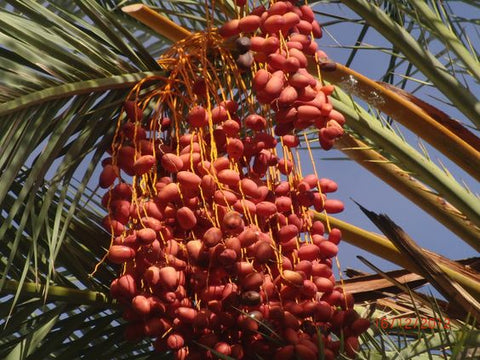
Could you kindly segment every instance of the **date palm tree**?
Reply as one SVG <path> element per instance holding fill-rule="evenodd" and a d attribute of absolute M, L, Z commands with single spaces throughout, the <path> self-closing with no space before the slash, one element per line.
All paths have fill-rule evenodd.
<path fill-rule="evenodd" d="M 111 142 L 123 103 L 132 88 L 145 77 L 165 75 L 156 60 L 178 37 L 167 21 L 156 27 L 132 17 L 124 7 L 136 2 L 105 0 L 0 0 L 0 332 L 0 357 L 7 359 L 72 359 L 76 358 L 131 359 L 168 358 L 169 354 L 154 354 L 149 341 L 131 343 L 123 341 L 124 322 L 116 304 L 109 296 L 109 286 L 118 269 L 104 262 L 96 268 L 109 248 L 109 235 L 102 227 L 101 193 L 97 187 L 101 159 Z M 368 0 L 309 1 L 331 38 L 341 39 L 346 28 L 357 35 L 353 46 L 342 46 L 349 54 L 344 65 L 325 59 L 321 65 L 322 80 L 337 86 L 332 104 L 347 117 L 346 134 L 335 144 L 337 149 L 380 179 L 446 227 L 452 246 L 465 242 L 474 257 L 480 249 L 480 200 L 465 184 L 456 180 L 445 165 L 435 163 L 428 155 L 427 148 L 461 174 L 474 189 L 480 178 L 480 103 L 479 99 L 480 67 L 478 48 L 479 5 L 472 1 Z M 399 314 L 405 318 L 441 318 L 431 333 L 405 330 L 405 324 L 388 322 L 388 334 L 378 323 L 364 336 L 360 359 L 473 357 L 480 342 L 480 333 L 466 323 L 480 320 L 480 277 L 477 259 L 455 261 L 421 248 L 389 218 L 363 209 L 384 235 L 361 229 L 353 224 L 329 216 L 329 221 L 343 230 L 345 241 L 402 267 L 402 273 L 385 273 L 375 268 L 376 275 L 357 274 L 343 284 L 357 296 L 358 307 L 373 319 Z M 234 15 L 235 1 L 144 0 L 144 4 L 191 32 L 203 31 L 208 24 L 219 25 Z M 358 56 L 382 57 L 385 61 L 370 78 L 351 70 Z M 429 282 L 445 300 L 416 293 L 410 288 Z M 382 47 L 366 46 L 364 39 L 371 33 L 381 39 Z M 413 145 L 421 137 L 421 151 Z M 314 149 L 315 158 L 324 156 Z M 458 121 L 446 114 L 454 113 Z M 446 329 L 446 320 L 453 323 Z"/>

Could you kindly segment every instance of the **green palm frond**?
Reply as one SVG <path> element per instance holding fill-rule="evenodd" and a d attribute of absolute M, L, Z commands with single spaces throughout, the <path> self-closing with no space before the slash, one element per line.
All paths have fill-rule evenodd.
<path fill-rule="evenodd" d="M 15 232 L 10 244 L 11 251 L 9 260 L 2 269 L 2 279 L 6 279 L 9 269 L 27 229 L 32 228 L 29 237 L 32 244 L 30 257 L 37 252 L 37 241 L 44 236 L 50 240 L 46 255 L 51 265 L 48 273 L 52 272 L 55 259 L 63 240 L 65 231 L 81 198 L 81 193 L 74 197 L 69 205 L 71 210 L 70 214 L 62 218 L 60 213 L 49 214 L 56 191 L 65 192 L 74 175 L 81 180 L 80 192 L 86 186 L 107 145 L 120 108 L 130 88 L 141 79 L 149 75 L 159 73 L 159 67 L 151 55 L 110 13 L 94 1 L 78 1 L 71 11 L 54 2 L 48 7 L 29 1 L 10 1 L 12 11 L 0 11 L 2 45 L 0 76 L 5 89 L 0 107 L 0 147 L 2 151 L 0 158 L 0 203 L 7 214 L 2 214 L 3 219 L 0 229 L 0 238 L 6 238 L 8 233 Z M 43 193 L 41 206 L 36 197 L 38 192 Z M 30 167 L 25 171 L 21 170 L 26 163 Z M 78 172 L 79 165 L 84 164 L 82 171 Z M 93 166 L 88 166 L 88 161 L 93 161 Z M 58 200 L 62 206 L 65 198 Z M 53 223 L 44 225 L 51 218 Z"/>
<path fill-rule="evenodd" d="M 422 42 L 412 36 L 408 31 L 404 29 L 403 25 L 397 22 L 378 6 L 371 2 L 363 0 L 353 2 L 349 1 L 342 1 L 345 5 L 349 7 L 366 21 L 388 40 L 397 47 L 400 52 L 426 76 L 477 128 L 480 128 L 480 105 L 479 101 L 471 91 L 455 77 L 455 73 L 453 73 L 434 56 L 427 47 L 422 47 Z M 462 48 L 462 52 L 467 57 L 468 50 Z M 420 23 L 425 23 L 425 18 L 416 20 Z M 397 1 L 393 1 L 388 3 L 399 5 Z M 450 48 L 451 44 L 446 43 L 445 46 Z M 452 64 L 455 62 L 447 60 L 448 64 Z M 468 63 L 474 66 L 469 60 Z M 412 3 L 421 3 L 413 1 Z M 476 66 L 478 69 L 478 62 Z"/>
<path fill-rule="evenodd" d="M 108 286 L 116 274 L 116 270 L 105 264 L 99 267 L 93 276 L 88 275 L 106 252 L 109 242 L 109 235 L 99 226 L 100 218 L 95 200 L 88 205 L 82 204 L 73 215 L 69 206 L 80 192 L 87 196 L 93 196 L 88 188 L 81 189 L 82 183 L 77 186 L 71 185 L 66 192 L 58 190 L 53 194 L 44 226 L 54 231 L 55 225 L 51 223 L 57 216 L 62 219 L 71 218 L 64 230 L 62 248 L 56 255 L 55 264 L 50 264 L 48 258 L 52 245 L 48 236 L 40 237 L 35 245 L 38 259 L 37 268 L 28 260 L 34 257 L 28 253 L 31 245 L 27 238 L 19 242 L 19 248 L 11 262 L 10 278 L 23 281 L 7 280 L 3 291 L 3 297 L 0 307 L 3 321 L 1 323 L 0 357 L 16 359 L 35 359 L 46 358 L 54 354 L 59 358 L 81 358 L 95 353 L 102 358 L 110 358 L 110 353 L 120 353 L 119 358 L 129 358 L 134 352 L 149 357 L 151 350 L 149 343 L 131 344 L 123 341 L 124 324 L 116 304 L 111 302 L 108 296 Z M 45 187 L 36 197 L 36 205 L 41 208 L 44 195 L 50 190 Z M 36 230 L 30 226 L 26 226 L 22 231 L 27 234 Z M 55 273 L 49 278 L 53 265 L 55 266 Z M 11 314 L 13 302 L 17 303 Z"/>
<path fill-rule="evenodd" d="M 428 213 L 450 230 L 468 243 L 475 244 L 480 236 L 480 228 L 476 227 L 455 208 L 417 179 L 409 172 L 396 165 L 394 160 L 389 160 L 385 157 L 381 155 L 370 146 L 350 134 L 346 134 L 336 142 L 336 147 L 369 171 Z"/>
<path fill-rule="evenodd" d="M 98 200 L 88 187 L 112 135 L 123 102 L 130 89 L 140 80 L 161 71 L 151 53 L 118 20 L 116 16 L 93 1 L 85 0 L 67 6 L 55 1 L 44 4 L 28 1 L 10 1 L 8 9 L 0 10 L 0 85 L 2 89 L 0 101 L 0 207 L 0 245 L 2 253 L 0 287 L 6 285 L 0 306 L 3 316 L 0 357 L 8 359 L 41 359 L 55 354 L 59 358 L 83 357 L 90 347 L 102 358 L 110 358 L 109 352 L 119 351 L 125 359 L 134 352 L 150 356 L 149 343 L 131 345 L 122 341 L 124 328 L 120 315 L 114 308 L 85 303 L 79 305 L 75 300 L 76 290 L 108 295 L 108 287 L 116 271 L 109 267 L 100 267 L 93 278 L 88 275 L 108 248 L 109 237 L 100 226 L 101 219 L 100 208 L 87 199 Z M 46 297 L 50 284 L 64 289 L 63 295 L 53 300 Z M 25 299 L 22 288 L 42 285 L 36 293 Z M 111 346 L 103 347 L 110 339 L 117 339 Z M 16 280 L 17 288 L 12 292 L 12 280 Z"/>
<path fill-rule="evenodd" d="M 445 174 L 444 171 L 437 166 L 418 152 L 393 131 L 381 123 L 361 107 L 357 106 L 349 96 L 344 93 L 337 90 L 337 94 L 339 101 L 333 101 L 334 105 L 347 116 L 349 126 L 355 131 L 371 140 L 375 145 L 392 156 L 391 160 L 395 159 L 395 161 L 401 164 L 403 169 L 414 174 L 420 179 L 437 191 L 450 202 L 477 224 L 480 224 L 480 210 L 478 200 L 474 195 L 470 193 L 460 184 L 451 177 Z"/>

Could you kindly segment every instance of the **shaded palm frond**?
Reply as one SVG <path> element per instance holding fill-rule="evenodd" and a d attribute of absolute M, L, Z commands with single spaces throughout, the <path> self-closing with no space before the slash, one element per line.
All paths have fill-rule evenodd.
<path fill-rule="evenodd" d="M 374 299 L 382 298 L 403 292 L 403 290 L 398 288 L 390 281 L 383 278 L 379 275 L 365 274 L 358 274 L 343 281 L 344 290 L 349 293 L 355 296 L 355 300 L 358 302 L 376 300 Z M 388 272 L 389 276 L 394 278 L 402 284 L 412 289 L 425 285 L 427 282 L 421 275 L 415 274 L 406 270 L 397 270 Z"/>
<path fill-rule="evenodd" d="M 2 220 L 0 227 L 0 239 L 9 239 L 5 242 L 7 258 L 1 269 L 2 275 L 0 286 L 15 272 L 22 284 L 31 261 L 35 273 L 45 274 L 47 284 L 55 267 L 55 259 L 59 252 L 74 214 L 84 200 L 83 193 L 112 136 L 124 100 L 129 91 L 139 80 L 161 71 L 154 59 L 129 31 L 125 30 L 113 15 L 93 1 L 83 0 L 64 8 L 55 1 L 42 4 L 27 1 L 11 0 L 8 9 L 0 12 L 2 46 L 0 50 L 0 85 L 3 89 L 0 105 L 0 153 L 0 204 Z M 67 200 L 69 185 L 74 176 L 81 179 L 78 191 Z M 19 250 L 28 257 L 23 269 L 13 269 L 23 255 L 19 257 Z M 57 210 L 68 204 L 70 210 L 65 214 Z M 41 262 L 49 264 L 47 270 L 38 271 Z M 47 245 L 40 252 L 39 241 L 47 241 Z"/>
<path fill-rule="evenodd" d="M 84 357 L 89 345 L 103 344 L 96 349 L 101 358 L 109 358 L 108 353 L 123 348 L 120 352 L 127 354 L 151 352 L 148 344 L 131 346 L 121 341 L 124 328 L 118 310 L 98 308 L 97 304 L 78 304 L 73 300 L 78 291 L 84 291 L 86 295 L 108 294 L 108 287 L 116 271 L 108 267 L 101 267 L 94 277 L 87 276 L 108 248 L 109 237 L 100 226 L 101 218 L 98 206 L 87 207 L 88 199 L 92 197 L 88 187 L 113 133 L 124 100 L 129 91 L 139 80 L 161 71 L 154 58 L 110 13 L 95 2 L 86 0 L 65 6 L 55 1 L 42 4 L 28 1 L 10 1 L 7 9 L 0 10 L 1 37 L 0 58 L 0 134 L 0 223 L 1 273 L 0 288 L 5 285 L 4 291 L 11 292 L 12 280 L 17 286 L 11 295 L 2 295 L 1 308 L 3 316 L 0 352 L 2 358 L 37 359 L 55 355 L 59 358 Z M 63 289 L 55 302 L 46 297 L 50 285 Z M 38 291 L 26 299 L 22 289 L 38 286 Z M 112 339 L 116 342 L 104 347 Z"/>
<path fill-rule="evenodd" d="M 34 245 L 37 258 L 35 267 L 31 247 L 31 233 L 36 231 L 35 227 L 28 225 L 23 229 L 24 237 L 18 241 L 18 250 L 10 263 L 9 277 L 1 293 L 0 312 L 2 316 L 0 335 L 0 358 L 35 359 L 54 357 L 63 359 L 83 358 L 95 355 L 101 358 L 113 358 L 126 359 L 136 355 L 143 359 L 151 356 L 152 348 L 148 341 L 137 343 L 128 343 L 123 340 L 125 325 L 118 307 L 109 297 L 108 288 L 118 270 L 104 264 L 100 266 L 93 276 L 89 275 L 105 253 L 111 238 L 99 225 L 100 220 L 96 198 L 88 188 L 81 189 L 82 183 L 76 186 L 72 185 L 66 190 L 58 189 L 53 193 L 50 206 L 46 209 L 48 213 L 43 225 L 52 232 L 55 228 L 54 222 L 57 215 L 62 219 L 71 218 L 64 230 L 62 248 L 57 254 L 54 265 L 49 263 L 48 258 L 52 248 L 51 237 L 39 237 Z M 82 203 L 72 215 L 70 205 L 79 193 L 92 199 L 89 204 Z M 41 210 L 45 194 L 51 189 L 45 185 L 36 195 L 35 205 Z M 2 253 L 8 244 L 2 243 Z M 14 235 L 16 230 L 12 228 L 8 230 Z"/>
<path fill-rule="evenodd" d="M 416 267 L 429 281 L 438 290 L 446 297 L 448 301 L 459 306 L 464 309 L 466 313 L 470 313 L 477 321 L 480 319 L 480 303 L 447 275 L 443 272 L 434 260 L 423 254 L 423 250 L 397 225 L 387 216 L 383 214 L 379 215 L 359 205 L 361 209 L 368 217 L 395 245 L 401 252 L 406 254 L 414 262 Z"/>
<path fill-rule="evenodd" d="M 417 273 L 420 271 L 413 260 L 409 258 L 408 254 L 404 254 L 399 250 L 386 238 L 377 234 L 370 232 L 338 219 L 321 213 L 314 213 L 314 219 L 328 222 L 331 227 L 335 227 L 341 230 L 345 241 L 411 271 Z M 459 283 L 473 296 L 478 300 L 480 297 L 480 293 L 478 285 L 480 281 L 480 276 L 477 272 L 428 250 L 422 249 L 426 254 L 436 262 L 445 273 Z"/>

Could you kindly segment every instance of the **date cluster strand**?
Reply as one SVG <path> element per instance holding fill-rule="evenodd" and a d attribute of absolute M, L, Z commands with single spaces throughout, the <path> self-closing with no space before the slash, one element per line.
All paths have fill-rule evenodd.
<path fill-rule="evenodd" d="M 312 211 L 323 211 L 328 214 L 342 212 L 343 202 L 326 196 L 338 190 L 334 180 L 319 177 L 318 173 L 302 174 L 297 148 L 302 142 L 310 150 L 309 140 L 298 133 L 312 126 L 317 129 L 321 146 L 327 151 L 343 132 L 344 117 L 332 107 L 329 98 L 334 87 L 326 86 L 306 72 L 306 57 L 316 54 L 315 36 L 320 37 L 321 31 L 308 5 L 299 6 L 293 1 L 277 1 L 268 10 L 263 7 L 254 8 L 243 17 L 226 23 L 221 29 L 195 34 L 176 44 L 158 60 L 169 76 L 145 79 L 134 88 L 124 106 L 108 157 L 103 160 L 100 187 L 107 189 L 102 201 L 108 212 L 103 224 L 113 237 L 107 256 L 109 261 L 120 266 L 120 273 L 111 285 L 111 295 L 123 305 L 123 317 L 128 323 L 124 336 L 131 341 L 151 337 L 156 351 L 173 351 L 176 359 L 218 359 L 222 354 L 237 359 L 273 356 L 276 360 L 317 359 L 321 351 L 325 360 L 334 359 L 342 350 L 353 359 L 359 348 L 358 337 L 371 323 L 354 312 L 354 298 L 336 285 L 331 265 L 342 236 L 341 231 L 312 218 Z M 249 5 L 236 1 L 243 14 Z M 227 46 L 232 36 L 235 47 Z"/>

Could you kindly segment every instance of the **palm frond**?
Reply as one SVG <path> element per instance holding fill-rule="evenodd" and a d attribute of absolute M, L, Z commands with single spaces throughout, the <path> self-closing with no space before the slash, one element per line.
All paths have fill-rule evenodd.
<path fill-rule="evenodd" d="M 480 165 L 480 152 L 468 143 L 460 136 L 452 132 L 446 127 L 436 121 L 412 102 L 406 100 L 402 97 L 388 88 L 371 80 L 340 64 L 335 64 L 335 68 L 328 71 L 324 72 L 323 76 L 326 80 L 339 86 L 348 92 L 361 98 L 376 108 L 382 111 L 423 138 L 464 169 L 476 179 L 480 179 L 480 174 L 477 170 Z M 328 63 L 323 66 L 330 66 Z"/>
<path fill-rule="evenodd" d="M 475 53 L 472 54 L 470 49 L 467 48 L 460 35 L 453 26 L 453 22 L 448 22 L 449 18 L 445 7 L 441 3 L 438 7 L 431 9 L 427 3 L 413 0 L 410 3 L 416 16 L 421 19 L 420 23 L 425 27 L 444 43 L 446 47 L 450 49 L 456 56 L 456 59 L 463 63 L 467 72 L 479 82 L 480 82 L 480 64 Z M 447 19 L 447 23 L 443 22 Z"/>
<path fill-rule="evenodd" d="M 417 180 L 414 176 L 393 163 L 373 149 L 365 143 L 349 134 L 345 134 L 343 137 L 337 140 L 336 147 L 352 159 L 365 168 L 390 185 L 396 190 L 434 217 L 441 223 L 461 238 L 470 243 L 475 244 L 480 235 L 480 229 L 472 225 L 468 220 L 463 217 L 459 211 L 426 186 Z"/>
<path fill-rule="evenodd" d="M 402 25 L 396 22 L 378 6 L 371 2 L 363 0 L 353 2 L 347 1 L 341 1 L 365 20 L 389 41 L 395 45 L 404 56 L 432 81 L 432 82 L 464 115 L 468 117 L 477 128 L 480 127 L 480 110 L 479 101 L 469 89 L 464 86 L 444 65 L 415 39 L 411 34 L 406 31 Z"/>
<path fill-rule="evenodd" d="M 434 189 L 453 205 L 457 208 L 475 224 L 480 224 L 480 211 L 478 199 L 452 178 L 446 175 L 443 170 L 438 167 L 431 161 L 427 159 L 410 146 L 406 141 L 382 124 L 365 110 L 359 106 L 347 95 L 343 92 L 337 89 L 335 99 L 331 99 L 334 106 L 346 116 L 347 120 L 347 125 L 356 132 L 369 139 L 376 147 L 381 149 L 392 156 L 389 160 L 395 160 L 400 164 L 401 168 L 413 174 L 426 184 Z M 479 245 L 471 244 L 473 246 Z"/>
<path fill-rule="evenodd" d="M 130 343 L 123 340 L 125 325 L 117 305 L 111 302 L 107 288 L 119 270 L 103 263 L 92 276 L 88 275 L 106 252 L 111 238 L 100 226 L 99 201 L 98 196 L 80 182 L 72 181 L 68 189 L 58 187 L 52 194 L 50 186 L 45 186 L 36 194 L 35 209 L 30 215 L 36 220 L 35 213 L 41 214 L 44 198 L 51 194 L 51 205 L 45 208 L 46 213 L 42 224 L 49 236 L 39 236 L 35 245 L 38 259 L 35 269 L 30 259 L 35 258 L 31 253 L 31 233 L 38 231 L 35 226 L 39 221 L 27 222 L 23 230 L 24 236 L 18 241 L 18 249 L 10 263 L 9 279 L 0 293 L 0 314 L 3 319 L 0 323 L 0 357 L 16 359 L 39 359 L 54 356 L 62 359 L 83 358 L 95 355 L 101 358 L 149 358 L 153 351 L 148 341 L 137 343 Z M 54 223 L 57 218 L 64 219 L 70 218 L 67 224 L 58 230 L 62 235 L 61 251 L 52 249 L 52 235 L 56 227 Z M 73 213 L 70 206 L 80 194 L 82 199 L 78 201 L 79 205 Z M 52 251 L 56 254 L 55 264 L 49 263 L 49 255 Z M 9 253 L 4 249 L 12 244 L 1 242 L 1 253 Z M 6 236 L 15 235 L 16 229 L 12 227 Z M 88 203 L 83 202 L 90 198 Z"/>
<path fill-rule="evenodd" d="M 423 254 L 423 250 L 396 224 L 387 216 L 383 214 L 377 214 L 360 206 L 361 209 L 368 217 L 387 237 L 401 252 L 407 254 L 410 259 L 414 262 L 415 266 L 429 281 L 438 290 L 442 293 L 449 302 L 464 309 L 466 313 L 471 314 L 477 321 L 480 317 L 480 303 L 476 300 L 456 282 L 451 280 L 439 267 L 434 260 Z"/>
<path fill-rule="evenodd" d="M 321 213 L 315 213 L 313 218 L 326 222 L 332 227 L 339 228 L 342 232 L 345 241 L 404 268 L 417 273 L 419 271 L 414 262 L 406 255 L 400 251 L 386 238 L 343 221 Z M 435 260 L 442 270 L 458 282 L 473 296 L 478 300 L 480 297 L 480 293 L 478 283 L 480 279 L 478 273 L 445 258 L 426 249 L 423 249 L 429 256 Z"/>
<path fill-rule="evenodd" d="M 0 146 L 1 150 L 0 163 L 0 205 L 3 211 L 0 238 L 9 238 L 9 257 L 2 267 L 0 287 L 4 284 L 23 243 L 31 241 L 31 247 L 22 250 L 32 259 L 35 268 L 39 266 L 39 253 L 38 242 L 43 238 L 48 239 L 48 246 L 44 248 L 49 267 L 46 271 L 48 281 L 73 214 L 81 200 L 81 193 L 77 194 L 66 203 L 66 192 L 74 174 L 81 179 L 80 192 L 89 182 L 96 166 L 84 166 L 82 171 L 77 171 L 80 164 L 87 164 L 88 158 L 97 164 L 106 148 L 124 99 L 133 85 L 143 78 L 159 73 L 160 68 L 152 56 L 108 11 L 91 0 L 79 1 L 69 8 L 53 1 L 46 6 L 29 1 L 11 0 L 9 10 L 0 10 L 2 48 L 0 54 L 0 86 L 8 90 L 3 92 L 0 107 Z M 62 211 L 50 212 L 55 204 L 70 207 L 70 213 L 65 216 Z M 64 194 L 55 201 L 58 191 Z M 26 163 L 30 168 L 26 171 L 22 170 Z"/>
<path fill-rule="evenodd" d="M 115 272 L 111 268 L 101 267 L 94 278 L 88 276 L 108 245 L 108 235 L 98 226 L 101 218 L 97 207 L 87 210 L 85 201 L 89 196 L 88 185 L 107 146 L 124 100 L 130 89 L 140 80 L 160 71 L 155 59 L 109 12 L 94 2 L 86 0 L 67 7 L 53 1 L 46 6 L 31 1 L 10 1 L 9 10 L 0 10 L 2 48 L 0 52 L 0 84 L 2 91 L 0 117 L 0 168 L 1 248 L 2 254 L 0 287 L 6 285 L 4 291 L 11 291 L 12 279 L 18 281 L 13 296 L 2 296 L 2 312 L 8 321 L 3 323 L 0 350 L 1 358 L 30 359 L 47 357 L 54 353 L 61 358 L 81 357 L 88 345 L 122 337 L 123 327 L 117 311 L 101 310 L 95 305 L 69 303 L 75 296 L 75 291 L 91 291 L 106 294 Z M 123 346 L 133 351 L 129 344 L 118 342 L 96 353 L 103 354 Z M 21 292 L 27 286 L 38 288 L 27 302 Z M 67 290 L 54 301 L 45 296 L 59 289 Z M 142 346 L 135 346 L 135 352 L 141 353 Z"/>

